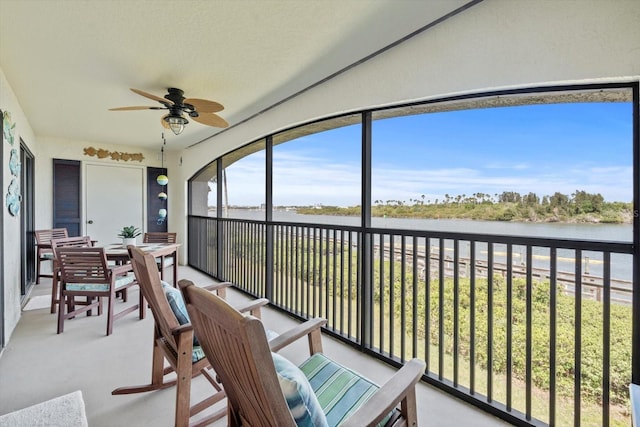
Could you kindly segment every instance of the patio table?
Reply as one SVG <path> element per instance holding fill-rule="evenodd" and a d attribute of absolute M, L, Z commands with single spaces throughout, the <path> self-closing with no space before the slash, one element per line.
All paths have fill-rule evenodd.
<path fill-rule="evenodd" d="M 137 245 L 136 247 L 152 255 L 156 258 L 160 258 L 160 276 L 163 281 L 164 279 L 164 261 L 166 257 L 173 257 L 173 287 L 177 286 L 177 271 L 178 267 L 177 256 L 177 251 L 181 244 L 177 243 L 151 243 L 147 244 Z M 120 263 L 126 263 L 130 261 L 129 255 L 126 247 L 119 243 L 104 245 L 106 258 L 119 264 Z"/>

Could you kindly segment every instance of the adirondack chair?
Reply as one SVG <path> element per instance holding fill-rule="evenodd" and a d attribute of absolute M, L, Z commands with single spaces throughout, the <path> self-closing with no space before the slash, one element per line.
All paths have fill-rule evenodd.
<path fill-rule="evenodd" d="M 149 306 L 155 321 L 151 376 L 151 383 L 141 385 L 120 387 L 112 391 L 112 395 L 130 394 L 157 390 L 176 385 L 175 426 L 179 427 L 207 425 L 226 415 L 226 406 L 219 410 L 210 407 L 225 398 L 225 394 L 210 368 L 209 362 L 194 336 L 182 298 L 180 291 L 172 286 L 161 282 L 154 257 L 133 246 L 128 247 L 134 270 L 142 292 Z M 191 378 L 201 374 L 210 382 L 214 390 L 213 394 L 199 402 L 191 405 Z M 240 309 L 251 313 L 255 316 L 260 316 L 260 307 L 268 302 L 264 299 L 258 299 L 243 305 Z M 221 297 L 225 297 L 229 281 L 212 285 L 202 288 L 209 292 L 215 292 Z M 166 369 L 164 363 L 165 359 L 169 365 Z"/>
<path fill-rule="evenodd" d="M 418 359 L 411 360 L 380 388 L 359 374 L 338 364 L 323 354 L 319 327 L 325 323 L 324 319 L 317 320 L 309 338 L 311 356 L 298 367 L 283 357 L 273 352 L 286 345 L 289 337 L 283 336 L 269 342 L 261 321 L 255 317 L 243 315 L 221 298 L 196 287 L 189 280 L 180 280 L 179 286 L 183 292 L 192 323 L 204 351 L 220 379 L 226 392 L 228 401 L 228 425 L 233 427 L 246 426 L 265 426 L 292 427 L 312 421 L 314 425 L 362 427 L 380 425 L 417 426 L 415 386 L 425 371 L 425 362 Z"/>

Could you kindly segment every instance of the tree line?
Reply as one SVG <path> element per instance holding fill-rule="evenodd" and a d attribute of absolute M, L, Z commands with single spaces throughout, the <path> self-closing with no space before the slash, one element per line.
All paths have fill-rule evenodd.
<path fill-rule="evenodd" d="M 631 202 L 606 202 L 600 193 L 593 194 L 582 190 L 577 190 L 569 195 L 557 192 L 551 195 L 540 196 L 532 192 L 526 194 L 510 191 L 492 194 L 479 192 L 469 195 L 463 194 L 453 196 L 445 193 L 444 198 L 428 199 L 423 195 L 415 199 L 410 198 L 408 202 L 399 200 L 375 200 L 372 207 L 372 216 L 384 217 L 439 219 L 469 219 L 503 221 L 607 223 L 631 223 L 633 216 L 633 207 Z M 360 215 L 360 206 L 347 207 L 322 206 L 311 208 L 297 208 L 298 213 L 334 215 Z"/>

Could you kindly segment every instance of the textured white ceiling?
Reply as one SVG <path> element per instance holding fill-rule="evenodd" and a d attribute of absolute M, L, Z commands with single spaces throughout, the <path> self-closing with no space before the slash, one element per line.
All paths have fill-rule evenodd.
<path fill-rule="evenodd" d="M 194 0 L 185 1 L 150 0 L 0 0 L 0 64 L 37 137 L 42 136 L 145 147 L 158 146 L 162 131 L 159 118 L 166 112 L 153 110 L 110 112 L 108 108 L 139 105 L 160 106 L 156 102 L 132 93 L 128 88 L 136 88 L 162 97 L 169 86 L 184 89 L 186 97 L 210 99 L 226 106 L 220 115 L 233 125 L 319 81 L 406 36 L 465 4 L 468 0 Z M 191 121 L 180 136 L 164 131 L 173 148 L 186 147 L 214 135 L 220 130 Z"/>

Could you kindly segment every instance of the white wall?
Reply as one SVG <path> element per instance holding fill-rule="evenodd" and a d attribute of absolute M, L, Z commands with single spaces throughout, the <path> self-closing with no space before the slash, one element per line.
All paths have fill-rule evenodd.
<path fill-rule="evenodd" d="M 2 202 L 0 208 L 4 210 L 4 220 L 2 225 L 2 236 L 5 249 L 1 255 L 4 265 L 4 325 L 5 339 L 8 340 L 20 317 L 21 310 L 20 305 L 21 291 L 20 282 L 21 278 L 20 271 L 21 260 L 20 251 L 20 216 L 13 216 L 9 214 L 5 201 L 8 187 L 12 177 L 8 165 L 11 148 L 16 148 L 19 154 L 21 139 L 27 145 L 30 151 L 36 155 L 37 149 L 37 143 L 29 123 L 1 68 L 0 71 L 0 110 L 10 112 L 12 122 L 15 123 L 14 144 L 10 145 L 6 140 L 2 143 L 3 157 L 2 171 L 3 177 L 3 186 L 0 197 Z"/>
<path fill-rule="evenodd" d="M 53 170 L 53 158 L 97 163 L 152 166 L 150 167 L 160 167 L 161 163 L 159 150 L 146 150 L 139 147 L 130 147 L 114 144 L 95 143 L 88 141 L 74 141 L 56 138 L 43 137 L 39 139 L 40 149 L 37 156 L 36 165 L 37 169 L 35 182 L 36 204 L 39 209 L 36 218 L 35 229 L 51 228 L 52 224 L 53 188 L 52 184 Z M 90 147 L 112 151 L 131 153 L 142 153 L 144 157 L 143 162 L 133 161 L 117 161 L 110 158 L 99 159 L 98 157 L 86 155 L 84 149 Z M 171 176 L 171 168 L 167 176 Z M 165 167 L 167 157 L 165 153 Z"/>

